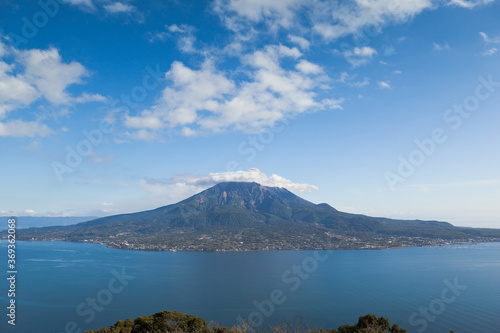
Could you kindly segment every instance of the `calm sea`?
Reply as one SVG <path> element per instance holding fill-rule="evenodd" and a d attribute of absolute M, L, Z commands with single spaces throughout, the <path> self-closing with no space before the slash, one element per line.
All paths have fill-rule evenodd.
<path fill-rule="evenodd" d="M 18 272 L 16 284 L 16 326 L 7 325 L 8 284 L 5 277 L 0 285 L 1 321 L 0 332 L 44 333 L 79 332 L 113 324 L 118 320 L 149 314 L 164 310 L 175 310 L 196 315 L 225 326 L 236 325 L 241 318 L 249 318 L 255 326 L 265 327 L 284 322 L 299 323 L 313 327 L 336 328 L 342 324 L 354 324 L 359 316 L 369 313 L 385 316 L 410 332 L 500 332 L 500 243 L 386 250 L 340 251 L 289 251 L 226 253 L 139 252 L 109 249 L 100 245 L 57 242 L 18 242 Z M 7 242 L 0 240 L 0 267 L 7 277 Z"/>

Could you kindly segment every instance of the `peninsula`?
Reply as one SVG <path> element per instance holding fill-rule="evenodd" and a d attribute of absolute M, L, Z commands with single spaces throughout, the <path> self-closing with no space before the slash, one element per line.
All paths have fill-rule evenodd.
<path fill-rule="evenodd" d="M 267 187 L 254 182 L 228 182 L 218 184 L 178 203 L 148 211 L 104 217 L 74 225 L 33 228 L 18 231 L 18 239 L 32 241 L 62 241 L 95 243 L 121 249 L 160 251 L 231 251 L 288 250 L 380 249 L 415 246 L 445 245 L 449 244 L 500 241 L 500 230 L 456 227 L 447 222 L 412 220 L 398 220 L 341 212 L 327 204 L 315 204 L 303 199 L 283 188 Z"/>

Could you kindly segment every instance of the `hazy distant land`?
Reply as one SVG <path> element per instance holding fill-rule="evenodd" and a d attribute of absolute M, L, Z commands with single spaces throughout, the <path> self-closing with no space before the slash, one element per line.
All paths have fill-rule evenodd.
<path fill-rule="evenodd" d="M 79 216 L 57 217 L 53 217 L 45 216 L 47 217 L 31 216 L 20 216 L 16 218 L 16 228 L 19 229 L 36 228 L 50 226 L 66 226 L 75 224 L 96 219 L 98 217 L 92 216 Z"/>

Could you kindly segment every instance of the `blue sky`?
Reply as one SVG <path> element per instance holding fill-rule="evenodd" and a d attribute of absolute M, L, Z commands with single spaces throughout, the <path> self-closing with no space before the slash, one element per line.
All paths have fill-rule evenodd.
<path fill-rule="evenodd" d="M 0 2 L 0 215 L 67 216 L 106 215 L 150 209 L 178 201 L 222 181 L 257 181 L 264 185 L 285 187 L 314 203 L 326 202 L 343 211 L 396 218 L 444 220 L 456 225 L 500 228 L 500 57 L 500 2 L 493 0 L 357 0 L 353 1 L 277 0 L 150 1 L 74 0 L 8 1 Z"/>

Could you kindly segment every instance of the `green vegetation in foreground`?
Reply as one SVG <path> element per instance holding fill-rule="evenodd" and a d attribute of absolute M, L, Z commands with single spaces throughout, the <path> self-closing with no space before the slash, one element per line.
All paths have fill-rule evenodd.
<path fill-rule="evenodd" d="M 149 316 L 138 317 L 133 322 L 130 318 L 124 321 L 119 321 L 114 325 L 107 328 L 102 328 L 97 331 L 87 331 L 84 333 L 165 333 L 169 332 L 182 333 L 238 333 L 260 331 L 266 331 L 264 328 L 258 328 L 254 330 L 249 324 L 247 328 L 237 326 L 230 328 L 208 325 L 204 319 L 191 315 L 178 312 L 162 311 Z M 287 332 L 304 333 L 405 333 L 408 331 L 401 328 L 396 324 L 391 326 L 389 320 L 383 317 L 378 318 L 373 315 L 369 314 L 358 318 L 358 323 L 354 325 L 343 325 L 336 329 L 331 329 L 315 331 L 306 328 L 294 327 L 283 325 L 271 327 L 267 330 L 278 333 L 289 333 Z"/>

